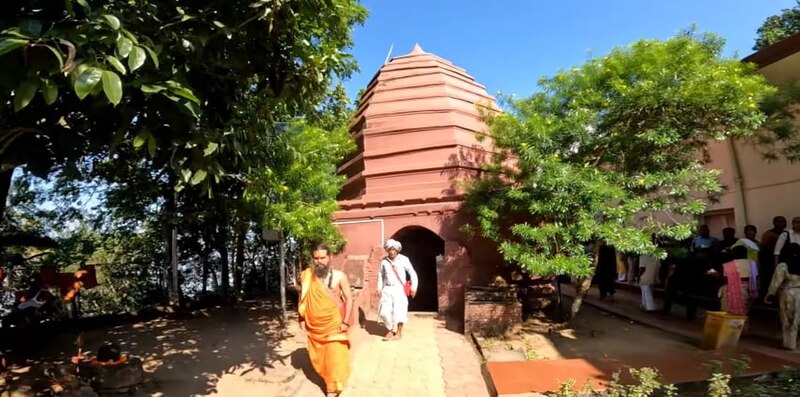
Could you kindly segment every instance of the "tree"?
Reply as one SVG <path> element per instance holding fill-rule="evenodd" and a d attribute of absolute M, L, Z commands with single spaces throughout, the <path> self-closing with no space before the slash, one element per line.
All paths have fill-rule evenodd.
<path fill-rule="evenodd" d="M 798 136 L 796 124 L 800 100 L 800 87 L 795 78 L 781 86 L 780 90 L 761 103 L 761 110 L 767 115 L 768 119 L 763 128 L 754 135 L 750 140 L 759 150 L 766 161 L 775 161 L 781 159 L 794 163 L 800 159 L 800 136 Z M 800 0 L 795 7 L 782 10 L 781 14 L 767 18 L 757 32 L 756 45 L 752 48 L 757 51 L 782 40 L 800 31 Z"/>
<path fill-rule="evenodd" d="M 152 168 L 168 170 L 178 188 L 200 186 L 206 193 L 227 174 L 218 157 L 225 151 L 236 153 L 248 147 L 249 141 L 234 141 L 223 147 L 226 127 L 235 115 L 235 104 L 253 88 L 272 101 L 262 109 L 265 118 L 273 122 L 310 112 L 323 100 L 334 77 L 346 78 L 355 68 L 355 61 L 343 51 L 351 45 L 351 27 L 364 21 L 367 12 L 354 0 L 255 1 L 249 0 L 180 1 L 144 0 L 62 1 L 35 0 L 4 2 L 0 9 L 4 17 L 0 23 L 0 167 L 0 200 L 4 204 L 12 172 L 22 165 L 42 178 L 62 167 L 112 152 L 119 145 L 132 145 L 152 157 Z"/>
<path fill-rule="evenodd" d="M 23 166 L 33 174 L 43 178 L 59 168 L 72 166 L 84 157 L 107 151 L 114 139 L 121 140 L 129 130 L 146 127 L 147 115 L 154 105 L 166 113 L 194 107 L 197 101 L 181 83 L 157 75 L 158 58 L 153 41 L 144 36 L 131 25 L 115 16 L 112 1 L 91 9 L 86 1 L 12 1 L 3 3 L 0 39 L 0 139 L 0 209 L 4 208 L 12 174 L 16 167 Z M 148 93 L 148 84 L 165 84 L 171 87 L 151 97 Z M 182 104 L 175 107 L 163 101 Z"/>
<path fill-rule="evenodd" d="M 767 116 L 767 120 L 762 128 L 748 138 L 760 152 L 764 160 L 769 162 L 782 160 L 794 163 L 800 161 L 800 135 L 797 128 L 797 121 L 800 114 L 800 86 L 797 81 L 793 80 L 784 85 L 775 93 L 764 100 L 761 105 L 761 109 Z"/>
<path fill-rule="evenodd" d="M 343 177 L 336 173 L 337 166 L 355 146 L 347 131 L 346 124 L 330 132 L 300 121 L 287 126 L 273 143 L 278 149 L 273 159 L 272 166 L 257 170 L 251 174 L 245 197 L 253 205 L 263 209 L 263 225 L 280 232 L 280 265 L 279 269 L 282 310 L 285 319 L 286 314 L 285 281 L 285 256 L 286 234 L 301 242 L 318 241 L 328 241 L 333 248 L 343 245 L 342 237 L 331 221 L 333 213 L 337 208 L 336 198 L 344 181 Z"/>
<path fill-rule="evenodd" d="M 268 225 L 283 230 L 296 238 L 307 241 L 322 240 L 330 242 L 333 247 L 342 244 L 341 238 L 331 221 L 333 213 L 337 208 L 336 198 L 344 178 L 336 173 L 336 167 L 346 155 L 356 147 L 343 126 L 333 131 L 326 131 L 316 127 L 300 124 L 286 131 L 278 143 L 287 149 L 280 151 L 285 155 L 275 167 L 263 170 L 261 174 L 254 175 L 248 191 L 248 199 L 266 202 L 265 220 Z M 259 193 L 265 191 L 269 194 Z"/>
<path fill-rule="evenodd" d="M 753 50 L 757 51 L 776 43 L 800 31 L 800 0 L 794 7 L 781 10 L 781 14 L 768 17 L 757 30 L 757 38 Z"/>
<path fill-rule="evenodd" d="M 723 41 L 711 35 L 700 36 L 689 32 L 666 41 L 643 40 L 540 81 L 541 91 L 525 99 L 510 101 L 508 113 L 486 115 L 498 153 L 487 166 L 490 172 L 470 185 L 465 205 L 477 216 L 477 230 L 498 243 L 505 259 L 538 276 L 571 275 L 580 281 L 572 313 L 579 311 L 583 290 L 594 271 L 591 253 L 586 250 L 588 242 L 605 242 L 624 252 L 664 255 L 654 244 L 652 235 L 680 239 L 688 237 L 693 229 L 693 217 L 704 212 L 707 197 L 721 191 L 717 170 L 705 168 L 708 141 L 748 136 L 766 120 L 757 104 L 775 90 L 754 72 L 754 66 L 720 56 Z"/>
<path fill-rule="evenodd" d="M 207 252 L 211 245 L 220 257 L 222 275 L 226 275 L 230 237 L 243 235 L 242 224 L 263 220 L 263 210 L 240 209 L 247 175 L 270 166 L 270 160 L 284 155 L 260 158 L 263 149 L 281 123 L 316 114 L 325 100 L 333 96 L 330 89 L 334 80 L 347 78 L 357 65 L 346 51 L 351 44 L 351 29 L 366 19 L 366 10 L 353 0 L 258 1 L 140 0 L 62 1 L 35 0 L 3 2 L 0 24 L 0 187 L 0 201 L 4 206 L 14 170 L 20 168 L 44 179 L 56 175 L 65 187 L 93 180 L 105 185 L 104 195 L 115 218 L 102 223 L 104 227 L 162 225 L 163 231 L 149 226 L 142 233 L 163 233 L 163 250 L 171 265 L 163 280 L 177 290 L 179 242 L 200 239 L 204 244 L 189 244 L 190 248 Z M 260 125 L 239 125 L 241 105 L 257 97 L 258 107 L 247 108 L 257 113 Z M 202 230 L 184 232 L 179 229 L 190 225 L 192 215 L 202 220 Z M 228 277 L 221 278 L 221 287 L 227 289 Z"/>

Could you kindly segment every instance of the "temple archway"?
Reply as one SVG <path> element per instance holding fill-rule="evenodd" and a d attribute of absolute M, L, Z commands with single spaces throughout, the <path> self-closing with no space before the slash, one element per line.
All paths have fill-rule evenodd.
<path fill-rule="evenodd" d="M 438 312 L 438 291 L 437 258 L 443 256 L 445 242 L 440 236 L 426 228 L 418 226 L 410 226 L 401 229 L 391 237 L 402 244 L 402 254 L 409 258 L 419 278 L 419 285 L 416 297 L 409 300 L 409 310 L 420 312 Z"/>

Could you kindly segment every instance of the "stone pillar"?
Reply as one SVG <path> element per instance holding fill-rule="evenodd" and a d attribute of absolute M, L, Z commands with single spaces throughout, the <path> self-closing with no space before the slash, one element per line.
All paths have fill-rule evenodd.
<path fill-rule="evenodd" d="M 350 284 L 353 297 L 353 309 L 351 318 L 344 320 L 354 327 L 360 325 L 361 321 L 359 314 L 360 301 L 363 300 L 364 290 L 364 284 L 365 272 L 367 267 L 368 255 L 347 255 L 341 269 L 348 278 Z"/>
<path fill-rule="evenodd" d="M 445 241 L 444 259 L 437 262 L 438 300 L 438 312 L 441 317 L 446 317 L 451 320 L 456 320 L 458 323 L 463 324 L 464 303 L 464 287 L 468 282 L 471 270 L 471 261 L 466 248 L 456 241 Z"/>
<path fill-rule="evenodd" d="M 358 323 L 362 326 L 366 325 L 363 322 L 366 318 L 377 319 L 377 311 L 379 299 L 375 295 L 379 270 L 380 262 L 385 253 L 382 247 L 373 247 L 368 255 L 359 255 L 361 268 L 360 272 L 362 276 L 360 280 L 360 287 L 356 296 L 354 296 L 354 312 L 358 317 Z"/>

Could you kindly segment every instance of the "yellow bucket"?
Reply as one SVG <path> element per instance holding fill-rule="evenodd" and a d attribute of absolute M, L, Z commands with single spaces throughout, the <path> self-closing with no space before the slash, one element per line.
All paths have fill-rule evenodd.
<path fill-rule="evenodd" d="M 735 315 L 722 311 L 710 311 L 706 313 L 705 322 L 701 346 L 704 349 L 720 349 L 733 348 L 737 346 L 747 319 L 747 316 Z"/>

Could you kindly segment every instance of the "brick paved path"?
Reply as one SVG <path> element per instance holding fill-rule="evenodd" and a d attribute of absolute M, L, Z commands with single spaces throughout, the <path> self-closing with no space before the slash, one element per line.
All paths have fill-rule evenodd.
<path fill-rule="evenodd" d="M 382 341 L 379 336 L 362 334 L 355 337 L 362 339 L 354 351 L 352 376 L 342 397 L 400 396 L 459 397 L 489 397 L 482 375 L 479 357 L 463 335 L 446 330 L 441 322 L 430 316 L 414 315 L 401 341 Z M 306 371 L 301 371 L 294 379 L 283 386 L 278 397 L 313 397 L 324 396 L 313 375 Z"/>

